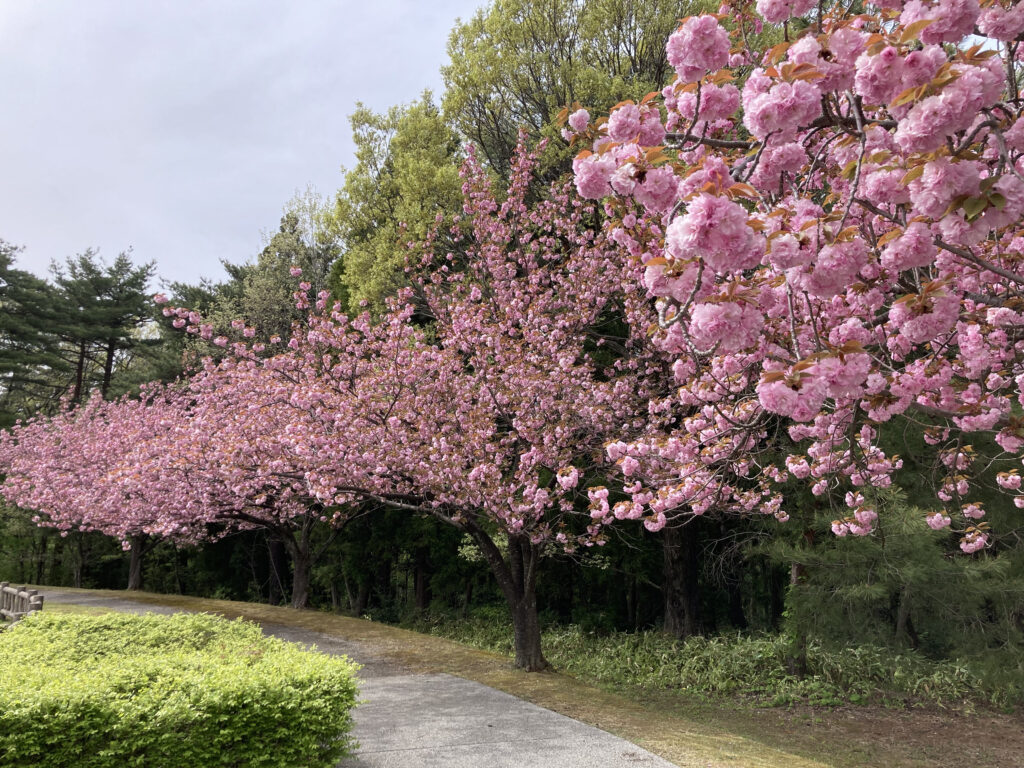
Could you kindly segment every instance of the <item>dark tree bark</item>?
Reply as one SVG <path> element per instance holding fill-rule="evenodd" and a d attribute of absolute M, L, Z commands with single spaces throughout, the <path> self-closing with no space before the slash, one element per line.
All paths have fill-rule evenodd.
<path fill-rule="evenodd" d="M 116 340 L 110 338 L 107 342 L 104 352 L 105 355 L 103 375 L 101 385 L 101 393 L 103 398 L 106 399 L 111 384 L 114 362 L 117 350 L 117 345 Z"/>
<path fill-rule="evenodd" d="M 363 615 L 367 607 L 369 599 L 371 588 L 370 580 L 367 578 L 360 582 L 352 609 L 353 614 L 358 618 Z"/>
<path fill-rule="evenodd" d="M 792 629 L 793 637 L 789 654 L 786 661 L 787 665 L 787 671 L 791 674 L 801 677 L 805 676 L 808 670 L 807 657 L 807 638 L 805 628 L 801 626 L 794 626 Z M 793 562 L 790 568 L 790 589 L 797 587 L 805 577 L 805 570 L 802 564 Z"/>
<path fill-rule="evenodd" d="M 142 589 L 142 574 L 143 558 L 147 550 L 147 545 L 149 538 L 146 534 L 139 534 L 129 537 L 130 548 L 129 574 L 127 588 L 130 591 L 138 591 Z"/>
<path fill-rule="evenodd" d="M 291 608 L 304 609 L 309 607 L 312 567 L 321 557 L 336 537 L 340 529 L 333 529 L 327 539 L 318 549 L 314 550 L 312 543 L 312 532 L 321 512 L 319 509 L 313 509 L 294 522 L 298 522 L 298 529 L 282 528 L 276 529 L 277 536 L 282 541 L 291 559 L 292 571 L 292 591 Z"/>
<path fill-rule="evenodd" d="M 60 580 L 61 572 L 61 568 L 65 561 L 66 538 L 56 537 L 54 543 L 48 565 L 46 580 L 46 584 L 60 584 L 64 583 Z"/>
<path fill-rule="evenodd" d="M 806 625 L 797 611 L 790 616 L 790 625 L 789 630 L 792 636 L 791 646 L 787 662 L 787 668 L 790 674 L 802 677 L 808 673 L 807 646 L 808 642 Z M 789 586 L 791 600 L 795 599 L 793 594 L 807 578 L 807 568 L 802 562 L 791 562 Z M 803 536 L 805 544 L 809 548 L 814 545 L 815 537 L 814 530 L 806 529 Z"/>
<path fill-rule="evenodd" d="M 74 534 L 76 541 L 76 555 L 73 559 L 73 570 L 72 574 L 73 580 L 73 586 L 80 589 L 82 585 L 82 577 L 87 555 L 87 551 L 83 544 L 84 535 L 80 534 Z"/>
<path fill-rule="evenodd" d="M 278 531 L 279 537 L 284 544 L 290 558 L 292 570 L 291 591 L 291 608 L 306 609 L 309 605 L 312 565 L 316 558 L 311 551 L 311 533 L 313 522 L 313 515 L 307 513 L 301 520 L 298 530 L 285 528 Z"/>
<path fill-rule="evenodd" d="M 685 525 L 662 529 L 664 580 L 663 586 L 664 606 L 664 630 L 680 639 L 703 633 L 703 626 L 700 608 L 699 572 L 700 568 L 700 545 L 698 527 L 699 520 L 695 518 Z"/>
<path fill-rule="evenodd" d="M 508 604 L 513 625 L 515 666 L 526 671 L 542 671 L 550 667 L 542 652 L 540 628 L 536 595 L 536 581 L 541 554 L 538 547 L 531 543 L 527 535 L 508 535 L 508 556 L 504 557 L 489 535 L 473 522 L 467 522 L 465 526 L 486 559 Z"/>
<path fill-rule="evenodd" d="M 36 556 L 36 563 L 34 584 L 43 584 L 43 579 L 44 571 L 46 563 L 48 546 L 50 537 L 44 534 L 40 540 L 38 552 Z"/>
<path fill-rule="evenodd" d="M 774 566 L 770 561 L 764 560 L 763 566 L 769 590 L 769 611 L 768 622 L 771 628 L 777 631 L 781 625 L 785 608 L 785 594 L 786 584 L 782 569 Z"/>
<path fill-rule="evenodd" d="M 429 560 L 425 554 L 418 554 L 415 561 L 414 578 L 415 608 L 417 612 L 424 612 L 428 609 L 432 599 L 431 583 L 431 572 Z"/>
<path fill-rule="evenodd" d="M 71 400 L 75 404 L 81 403 L 83 393 L 87 346 L 84 340 L 79 343 L 77 355 L 75 378 L 75 382 Z"/>
<path fill-rule="evenodd" d="M 292 554 L 293 577 L 291 607 L 298 609 L 308 608 L 309 604 L 312 563 L 309 550 L 300 548 Z"/>
<path fill-rule="evenodd" d="M 288 555 L 283 541 L 278 535 L 271 533 L 267 539 L 269 576 L 268 601 L 269 605 L 279 605 L 284 599 L 286 593 L 285 578 L 288 568 Z"/>
<path fill-rule="evenodd" d="M 340 604 L 339 595 L 336 583 L 332 580 L 330 583 L 330 591 L 332 612 L 336 613 L 340 612 Z"/>
<path fill-rule="evenodd" d="M 899 593 L 895 632 L 895 638 L 898 643 L 905 644 L 915 649 L 919 646 L 919 638 L 915 630 L 911 617 L 911 610 L 912 602 L 910 584 L 905 584 Z"/>

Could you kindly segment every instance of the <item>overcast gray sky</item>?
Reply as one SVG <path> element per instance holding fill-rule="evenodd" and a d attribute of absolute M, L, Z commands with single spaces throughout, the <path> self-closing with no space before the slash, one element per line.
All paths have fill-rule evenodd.
<path fill-rule="evenodd" d="M 341 185 L 340 167 L 355 164 L 348 117 L 359 100 L 378 110 L 416 99 L 425 87 L 440 95 L 447 36 L 457 16 L 468 20 L 483 0 L 0 0 L 0 238 L 25 247 L 16 265 L 45 277 L 49 264 L 93 246 L 108 261 L 131 246 L 136 263 L 155 260 L 162 278 L 194 282 L 202 275 L 221 278 L 220 258 L 242 263 L 262 249 L 262 232 L 276 230 L 284 203 L 309 184 L 328 197 Z"/>

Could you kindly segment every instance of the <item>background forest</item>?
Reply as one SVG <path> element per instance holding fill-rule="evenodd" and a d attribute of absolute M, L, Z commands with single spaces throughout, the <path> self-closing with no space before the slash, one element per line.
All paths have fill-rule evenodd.
<path fill-rule="evenodd" d="M 904 464 L 884 498 L 889 517 L 873 536 L 839 539 L 828 533 L 834 513 L 794 480 L 787 499 L 790 521 L 710 513 L 656 533 L 622 524 L 601 548 L 549 553 L 536 583 L 539 608 L 553 662 L 570 666 L 586 656 L 629 657 L 634 676 L 658 676 L 686 640 L 690 649 L 714 648 L 699 658 L 760 653 L 773 657 L 795 679 L 829 670 L 837 686 L 850 669 L 871 667 L 880 678 L 900 664 L 946 664 L 951 696 L 974 694 L 1008 705 L 1024 696 L 1024 549 L 1018 512 L 992 492 L 989 518 L 1005 531 L 1018 531 L 977 557 L 957 556 L 954 540 L 921 524 L 932 489 L 933 452 L 920 431 L 889 424 Z M 226 280 L 167 286 L 173 304 L 200 310 L 218 334 L 240 319 L 262 339 L 287 336 L 304 315 L 294 305 L 294 265 L 315 291 L 328 290 L 345 311 L 381 313 L 388 299 L 409 286 L 406 244 L 424 241 L 437 220 L 448 220 L 463 210 L 460 171 L 470 145 L 499 190 L 508 187 L 520 129 L 534 142 L 548 139 L 539 161 L 535 193 L 570 174 L 573 150 L 561 137 L 560 110 L 576 103 L 602 115 L 618 102 L 661 89 L 670 76 L 664 44 L 680 17 L 716 9 L 698 2 L 603 0 L 500 0 L 451 30 L 444 92 L 378 114 L 359 104 L 350 117 L 358 158 L 331 199 L 308 192 L 288 202 L 276 231 L 246 265 L 225 263 Z M 19 248 L 0 240 L 0 427 L 84 402 L 94 389 L 106 400 L 137 393 L 142 383 L 187 375 L 203 356 L 223 354 L 216 346 L 176 330 L 152 302 L 156 261 L 137 263 L 129 253 L 108 261 L 88 249 L 54 266 L 48 281 L 17 268 Z M 340 528 L 313 525 L 306 531 L 318 553 L 304 605 L 413 626 L 508 650 L 511 632 L 499 587 L 466 535 L 431 518 L 369 502 Z M 286 541 L 298 532 L 273 525 L 241 531 L 199 547 L 140 540 L 130 556 L 116 539 L 97 533 L 36 527 L 31 511 L 0 505 L 0 580 L 81 587 L 131 588 L 278 604 L 294 601 L 292 560 Z M 729 690 L 729 681 L 707 681 L 707 690 Z M 977 465 L 986 464 L 985 446 L 978 441 Z"/>

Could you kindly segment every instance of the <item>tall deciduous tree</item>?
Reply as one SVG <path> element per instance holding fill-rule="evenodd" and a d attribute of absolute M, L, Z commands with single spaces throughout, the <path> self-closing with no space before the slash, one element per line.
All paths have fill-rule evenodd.
<path fill-rule="evenodd" d="M 649 91 L 660 90 L 671 73 L 665 54 L 664 42 L 682 16 L 712 5 L 676 0 L 637 3 L 627 0 L 497 0 L 452 30 L 448 44 L 450 63 L 443 70 L 446 89 L 443 102 L 444 114 L 460 135 L 477 145 L 490 168 L 507 177 L 520 129 L 526 129 L 534 139 L 558 137 L 557 115 L 561 109 L 578 101 L 605 111 L 621 99 L 638 99 Z M 546 173 L 567 171 L 569 156 L 561 141 L 553 141 L 545 159 Z"/>
<path fill-rule="evenodd" d="M 611 270 L 586 225 L 595 213 L 560 188 L 532 206 L 526 202 L 535 158 L 521 148 L 508 194 L 497 195 L 480 164 L 466 164 L 464 247 L 451 252 L 430 237 L 418 253 L 421 298 L 434 321 L 427 332 L 412 323 L 412 307 L 397 307 L 374 325 L 367 314 L 353 321 L 326 311 L 323 297 L 305 329 L 288 343 L 291 351 L 266 359 L 245 357 L 263 350 L 237 348 L 244 371 L 256 371 L 273 398 L 245 397 L 238 403 L 240 424 L 277 423 L 267 436 L 274 447 L 256 451 L 256 438 L 219 440 L 226 455 L 191 476 L 228 471 L 230 492 L 263 498 L 314 498 L 335 509 L 356 499 L 371 498 L 414 512 L 431 515 L 471 535 L 495 575 L 513 617 L 517 666 L 543 669 L 535 583 L 547 546 L 574 548 L 603 542 L 602 527 L 589 521 L 609 513 L 608 490 L 593 490 L 590 513 L 576 505 L 589 500 L 577 490 L 605 441 L 625 425 L 640 428 L 651 389 L 664 381 L 665 366 L 645 342 L 652 317 L 643 304 L 621 291 L 635 277 L 629 264 Z M 600 320 L 612 307 L 631 320 L 619 335 L 610 333 Z M 210 409 L 217 416 L 201 432 L 217 442 L 217 422 L 230 422 L 226 404 Z M 616 505 L 615 517 L 634 517 L 638 507 Z M 179 321 L 190 322 L 192 312 L 168 309 Z M 214 403 L 220 389 L 216 376 L 208 384 Z M 610 361 L 599 352 L 604 345 L 617 348 Z"/>
<path fill-rule="evenodd" d="M 350 118 L 356 147 L 357 164 L 346 175 L 344 185 L 337 195 L 331 223 L 341 243 L 342 255 L 332 269 L 331 288 L 334 297 L 355 314 L 364 300 L 376 311 L 383 311 L 385 300 L 408 283 L 404 270 L 408 242 L 422 240 L 439 217 L 457 213 L 460 202 L 458 170 L 460 159 L 458 139 L 439 113 L 428 91 L 416 102 L 404 107 L 393 107 L 385 114 L 376 114 L 361 104 Z"/>
<path fill-rule="evenodd" d="M 131 553 L 128 589 L 141 589 L 143 555 L 159 537 L 194 542 L 206 537 L 205 520 L 179 491 L 180 476 L 155 470 L 174 458 L 166 448 L 182 435 L 182 411 L 177 400 L 158 387 L 141 398 L 103 401 L 98 392 L 82 405 L 47 417 L 40 416 L 0 434 L 0 474 L 5 475 L 0 494 L 11 504 L 33 512 L 35 523 L 62 531 L 97 531 L 120 540 Z"/>

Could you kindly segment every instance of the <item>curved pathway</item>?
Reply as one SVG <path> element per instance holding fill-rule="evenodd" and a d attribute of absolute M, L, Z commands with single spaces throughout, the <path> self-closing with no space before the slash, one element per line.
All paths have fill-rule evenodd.
<path fill-rule="evenodd" d="M 616 736 L 476 682 L 445 674 L 417 674 L 379 656 L 366 644 L 296 627 L 263 623 L 264 633 L 298 643 L 315 645 L 320 652 L 347 656 L 362 665 L 360 692 L 361 704 L 355 709 L 355 735 L 360 745 L 357 755 L 342 762 L 338 768 L 572 768 L 673 768 L 673 764 Z M 120 598 L 43 588 L 46 604 L 61 603 L 97 606 L 127 612 L 175 613 L 178 609 Z"/>

